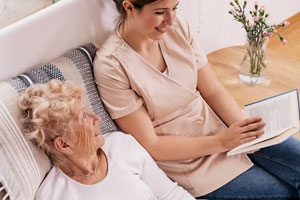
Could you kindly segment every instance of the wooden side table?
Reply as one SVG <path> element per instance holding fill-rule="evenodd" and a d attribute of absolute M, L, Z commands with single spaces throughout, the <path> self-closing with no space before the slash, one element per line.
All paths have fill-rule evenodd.
<path fill-rule="evenodd" d="M 247 47 L 231 47 L 222 49 L 213 52 L 207 56 L 213 70 L 218 79 L 229 92 L 237 101 L 241 108 L 244 108 L 244 105 L 253 102 L 300 87 L 300 62 L 292 58 L 289 58 L 269 49 L 266 50 L 267 66 L 268 67 L 265 81 L 260 85 L 249 85 L 244 83 L 240 80 L 238 75 L 239 67 L 241 61 L 244 55 L 245 49 Z M 296 136 L 300 139 L 300 132 Z"/>
<path fill-rule="evenodd" d="M 269 49 L 266 50 L 267 66 L 267 71 L 266 80 L 260 85 L 249 85 L 244 83 L 239 79 L 238 72 L 240 63 L 244 55 L 245 47 L 231 47 L 223 49 L 214 52 L 208 55 L 208 59 L 210 63 L 212 68 L 218 79 L 223 85 L 233 96 L 237 101 L 242 108 L 246 104 L 265 98 L 290 90 L 300 87 L 300 62 L 291 58 L 286 57 L 276 52 Z"/>

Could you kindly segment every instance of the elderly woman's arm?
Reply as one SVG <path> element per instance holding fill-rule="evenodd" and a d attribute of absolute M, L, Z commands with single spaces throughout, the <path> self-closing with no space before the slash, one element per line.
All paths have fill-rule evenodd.
<path fill-rule="evenodd" d="M 171 181 L 163 171 L 159 168 L 155 162 L 148 153 L 134 138 L 130 137 L 129 145 L 127 145 L 127 149 L 130 153 L 136 159 L 136 163 L 140 172 L 140 177 L 149 187 L 155 196 L 160 200 L 192 200 L 195 198 L 175 182 Z"/>

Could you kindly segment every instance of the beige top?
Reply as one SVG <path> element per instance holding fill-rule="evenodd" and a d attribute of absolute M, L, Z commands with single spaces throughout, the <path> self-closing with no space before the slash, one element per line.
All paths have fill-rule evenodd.
<path fill-rule="evenodd" d="M 148 63 L 138 54 L 119 36 L 118 32 L 113 33 L 98 51 L 94 63 L 95 79 L 103 101 L 112 118 L 116 119 L 134 112 L 144 105 L 151 119 L 157 135 L 165 135 L 169 134 L 187 136 L 201 136 L 218 134 L 222 132 L 227 128 L 211 109 L 203 99 L 197 90 L 197 70 L 207 63 L 206 57 L 199 48 L 198 44 L 194 40 L 187 24 L 182 18 L 177 17 L 172 27 L 166 34 L 159 44 L 170 75 L 166 76 Z M 176 181 L 186 189 L 194 196 L 200 196 L 209 193 L 222 186 L 252 166 L 252 164 L 246 155 L 227 157 L 225 153 L 221 153 L 190 160 L 166 162 L 157 162 L 160 167 L 166 172 L 169 177 Z"/>

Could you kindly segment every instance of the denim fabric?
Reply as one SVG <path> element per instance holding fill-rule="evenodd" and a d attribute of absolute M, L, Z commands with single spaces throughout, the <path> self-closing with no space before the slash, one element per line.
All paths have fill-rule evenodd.
<path fill-rule="evenodd" d="M 300 199 L 300 140 L 292 137 L 280 144 L 265 148 L 262 149 L 252 154 L 248 154 L 249 157 L 255 165 L 222 187 L 213 192 L 198 198 L 207 199 L 237 200 L 241 199 L 246 200 L 250 199 L 263 200 L 289 200 Z"/>

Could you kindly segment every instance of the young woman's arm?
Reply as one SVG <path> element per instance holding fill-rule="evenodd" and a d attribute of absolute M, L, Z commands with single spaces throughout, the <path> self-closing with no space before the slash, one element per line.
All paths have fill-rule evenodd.
<path fill-rule="evenodd" d="M 207 64 L 198 70 L 198 77 L 197 88 L 198 90 L 209 105 L 220 118 L 229 126 L 236 122 L 243 120 L 245 117 L 235 100 L 221 84 L 217 79 L 210 67 L 209 64 Z"/>
<path fill-rule="evenodd" d="M 157 136 L 154 129 L 151 121 L 143 105 L 140 109 L 128 115 L 115 120 L 116 122 L 123 132 L 133 135 L 144 147 L 151 155 L 156 160 L 170 161 L 173 160 L 182 160 L 191 159 L 229 150 L 237 146 L 242 143 L 250 141 L 251 136 L 244 140 L 241 133 L 246 132 L 249 136 L 257 134 L 254 132 L 248 132 L 248 131 L 261 127 L 260 118 L 253 118 L 244 120 L 233 125 L 222 134 L 211 136 L 193 137 L 169 135 L 167 136 Z"/>

